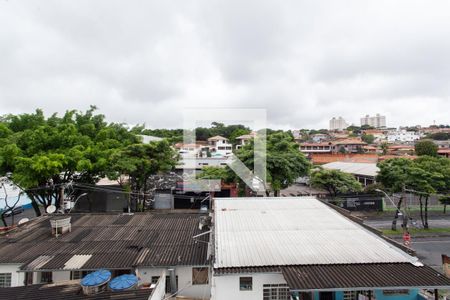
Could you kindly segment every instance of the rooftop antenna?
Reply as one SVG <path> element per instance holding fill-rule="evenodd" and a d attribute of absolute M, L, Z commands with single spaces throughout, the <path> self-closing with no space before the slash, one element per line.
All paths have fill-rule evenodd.
<path fill-rule="evenodd" d="M 55 205 L 51 205 L 47 207 L 46 211 L 48 214 L 52 214 L 56 211 L 56 207 Z"/>

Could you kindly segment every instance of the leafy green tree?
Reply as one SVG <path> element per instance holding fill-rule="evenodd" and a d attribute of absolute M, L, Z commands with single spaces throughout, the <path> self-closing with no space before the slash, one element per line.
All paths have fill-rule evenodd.
<path fill-rule="evenodd" d="M 377 177 L 377 181 L 382 183 L 391 193 L 397 193 L 407 189 L 419 196 L 420 210 L 421 221 L 425 229 L 429 228 L 428 219 L 428 201 L 431 194 L 445 192 L 450 190 L 450 161 L 444 158 L 427 156 L 423 156 L 415 160 L 411 160 L 403 158 L 390 159 L 377 164 L 380 169 Z M 400 208 L 403 197 L 403 193 L 398 204 L 398 209 Z"/>
<path fill-rule="evenodd" d="M 363 141 L 368 144 L 372 144 L 373 143 L 375 139 L 374 135 L 368 134 L 369 135 L 363 134 L 361 137 L 362 141 Z"/>
<path fill-rule="evenodd" d="M 432 156 L 437 156 L 437 153 L 438 147 L 433 141 L 429 140 L 420 140 L 422 141 L 418 141 L 415 145 L 415 151 L 416 155 L 421 156 L 425 155 Z"/>
<path fill-rule="evenodd" d="M 387 142 L 383 142 L 383 144 L 382 142 L 380 146 L 382 153 L 382 155 L 386 155 L 388 153 L 389 147 L 388 143 Z"/>
<path fill-rule="evenodd" d="M 328 191 L 331 196 L 335 198 L 337 195 L 341 194 L 361 192 L 363 189 L 361 183 L 355 179 L 353 175 L 337 170 L 327 169 L 321 169 L 312 171 L 310 182 L 313 187 L 324 189 Z"/>
<path fill-rule="evenodd" d="M 147 199 L 148 183 L 149 176 L 155 174 L 172 170 L 176 164 L 178 156 L 174 149 L 172 149 L 167 141 L 163 140 L 156 142 L 152 142 L 148 144 L 132 144 L 118 151 L 112 155 L 112 161 L 114 162 L 112 166 L 112 173 L 108 176 L 112 179 L 116 179 L 123 174 L 129 176 L 129 182 L 136 206 L 134 210 L 138 211 L 142 209 L 144 204 Z"/>
<path fill-rule="evenodd" d="M 266 147 L 267 151 L 267 169 L 266 171 L 267 181 L 270 185 L 273 191 L 275 196 L 278 196 L 281 189 L 285 188 L 294 183 L 295 180 L 300 177 L 308 174 L 311 167 L 311 163 L 306 158 L 298 149 L 298 144 L 294 142 L 292 135 L 291 134 L 280 132 L 267 135 Z M 254 143 L 250 142 L 236 152 L 236 156 L 251 170 L 253 170 L 255 157 L 254 156 Z"/>
<path fill-rule="evenodd" d="M 430 139 L 437 140 L 450 140 L 450 133 L 444 132 L 439 132 L 432 134 L 428 136 Z"/>
<path fill-rule="evenodd" d="M 199 179 L 219 179 L 226 183 L 230 183 L 234 181 L 236 179 L 234 175 L 232 170 L 227 167 L 224 168 L 220 167 L 207 166 L 202 169 L 201 173 L 197 175 L 198 180 Z"/>
<path fill-rule="evenodd" d="M 95 114 L 96 107 L 92 106 L 87 112 L 67 111 L 61 118 L 55 114 L 46 119 L 42 111 L 38 110 L 32 114 L 10 115 L 3 117 L 0 128 L 3 128 L 0 147 L 0 174 L 12 173 L 12 181 L 23 190 L 31 200 L 37 215 L 40 215 L 39 205 L 47 207 L 51 204 L 60 205 L 61 190 L 68 184 L 73 182 L 94 183 L 106 175 L 109 169 L 111 155 L 118 149 L 139 142 L 138 137 L 126 129 L 123 125 L 105 122 L 103 115 Z"/>

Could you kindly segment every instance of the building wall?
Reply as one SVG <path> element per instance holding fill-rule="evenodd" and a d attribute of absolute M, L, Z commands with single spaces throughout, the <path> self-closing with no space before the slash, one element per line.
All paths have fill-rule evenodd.
<path fill-rule="evenodd" d="M 0 273 L 11 273 L 11 287 L 19 286 L 23 286 L 24 284 L 24 272 L 18 272 L 20 268 L 21 264 L 0 264 Z"/>
<path fill-rule="evenodd" d="M 185 266 L 181 267 L 175 267 L 175 275 L 178 276 L 178 284 L 177 288 L 179 291 L 178 295 L 180 296 L 196 298 L 197 299 L 210 299 L 211 284 L 211 274 L 209 274 L 209 284 L 203 285 L 192 285 L 192 266 Z M 138 276 L 142 282 L 151 282 L 151 276 L 160 276 L 165 269 L 168 276 L 167 269 L 161 268 L 157 268 L 145 267 L 138 269 Z M 166 282 L 166 285 L 170 285 L 170 282 Z"/>
<path fill-rule="evenodd" d="M 53 282 L 56 282 L 70 280 L 70 276 L 71 272 L 69 271 L 54 271 L 52 275 Z"/>
<path fill-rule="evenodd" d="M 236 274 L 224 276 L 213 276 L 211 295 L 211 300 L 231 300 L 229 299 L 238 300 L 259 300 L 263 299 L 263 284 L 286 284 L 286 281 L 281 273 L 259 273 L 257 274 Z M 252 291 L 240 291 L 240 284 L 239 277 L 252 277 Z"/>

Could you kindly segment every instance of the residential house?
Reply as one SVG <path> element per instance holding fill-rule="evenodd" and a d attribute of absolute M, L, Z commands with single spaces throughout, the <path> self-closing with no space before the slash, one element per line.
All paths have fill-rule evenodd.
<path fill-rule="evenodd" d="M 177 149 L 182 159 L 187 158 L 195 157 L 199 157 L 201 156 L 204 145 L 203 145 L 196 143 L 178 143 L 174 145 L 175 149 Z"/>
<path fill-rule="evenodd" d="M 367 130 L 363 130 L 362 133 L 366 135 L 370 135 L 374 136 L 375 139 L 374 140 L 375 143 L 380 143 L 387 140 L 386 132 L 385 130 L 373 129 L 369 129 Z"/>
<path fill-rule="evenodd" d="M 307 155 L 313 153 L 331 153 L 332 149 L 332 147 L 331 143 L 327 142 L 324 142 L 320 143 L 300 143 L 299 146 L 299 150 L 305 154 Z"/>
<path fill-rule="evenodd" d="M 420 299 L 419 295 L 420 289 L 450 289 L 450 279 L 429 267 L 422 264 L 418 259 L 405 252 L 406 248 L 400 246 L 393 241 L 384 238 L 360 223 L 351 220 L 326 204 L 312 197 L 243 198 L 216 199 L 213 218 L 214 228 L 214 245 L 215 253 L 213 262 L 211 300 L 261 300 L 286 300 L 290 299 L 341 300 L 374 299 L 381 300 L 407 300 Z"/>
<path fill-rule="evenodd" d="M 327 134 L 322 133 L 318 133 L 316 134 L 312 134 L 310 137 L 313 142 L 318 143 L 330 140 L 330 136 Z"/>
<path fill-rule="evenodd" d="M 331 142 L 331 148 L 333 153 L 360 153 L 364 152 L 363 147 L 367 145 L 368 144 L 364 142 L 359 138 L 349 138 L 345 139 L 338 139 Z"/>
<path fill-rule="evenodd" d="M 445 149 L 450 148 L 450 140 L 436 140 L 432 141 L 439 147 L 437 148 Z"/>
<path fill-rule="evenodd" d="M 139 279 L 139 285 L 147 286 L 161 282 L 160 278 L 167 278 L 167 294 L 178 291 L 178 295 L 200 299 L 209 299 L 210 283 L 209 258 L 210 252 L 208 245 L 209 238 L 207 225 L 207 215 L 195 213 L 190 214 L 180 213 L 155 212 L 153 213 L 118 214 L 80 214 L 44 215 L 14 228 L 0 236 L 0 287 L 11 287 L 37 284 L 58 283 L 69 280 L 79 279 L 90 272 L 101 269 L 111 270 L 113 277 L 123 274 L 136 274 Z M 54 227 L 54 222 L 60 222 L 61 226 Z"/>
<path fill-rule="evenodd" d="M 250 140 L 254 139 L 256 135 L 256 132 L 252 132 L 249 134 L 243 135 L 236 138 L 237 142 L 236 147 L 236 149 L 239 149 L 245 145 L 250 142 Z"/>
<path fill-rule="evenodd" d="M 379 168 L 377 167 L 376 163 L 368 163 L 348 162 L 340 161 L 338 162 L 333 162 L 322 165 L 323 169 L 332 169 L 337 170 L 354 175 L 357 180 L 364 186 L 375 183 L 377 174 L 379 172 Z"/>
<path fill-rule="evenodd" d="M 442 149 L 438 149 L 438 155 L 443 157 L 450 158 L 450 148 L 440 148 Z"/>
<path fill-rule="evenodd" d="M 232 145 L 227 138 L 220 136 L 213 136 L 215 137 L 208 138 L 208 143 L 210 151 L 212 155 L 213 156 L 226 157 L 232 154 Z"/>
<path fill-rule="evenodd" d="M 420 132 L 414 131 L 408 131 L 404 129 L 400 129 L 402 130 L 394 130 L 388 131 L 387 136 L 387 141 L 390 143 L 412 143 L 422 138 L 423 136 Z"/>

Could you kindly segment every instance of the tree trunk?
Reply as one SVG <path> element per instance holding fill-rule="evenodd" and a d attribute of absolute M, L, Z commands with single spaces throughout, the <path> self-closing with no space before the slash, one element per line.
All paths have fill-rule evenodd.
<path fill-rule="evenodd" d="M 423 213 L 423 208 L 422 195 L 419 196 L 420 211 L 420 215 L 422 226 L 425 227 L 425 225 Z"/>
<path fill-rule="evenodd" d="M 39 206 L 35 198 L 31 193 L 27 193 L 27 196 L 31 199 L 31 203 L 37 217 L 41 216 L 41 212 L 39 208 Z"/>
<path fill-rule="evenodd" d="M 429 196 L 426 196 L 425 201 L 425 214 L 424 218 L 425 222 L 424 223 L 424 227 L 425 229 L 429 229 L 428 220 L 428 204 Z"/>
<path fill-rule="evenodd" d="M 5 214 L 8 210 L 6 210 L 2 212 L 1 215 L 1 219 L 3 223 L 3 226 L 7 227 L 8 226 L 6 221 Z"/>
<path fill-rule="evenodd" d="M 391 229 L 394 231 L 398 230 L 397 229 L 397 222 L 399 214 L 399 211 L 403 200 L 403 196 L 401 197 L 400 197 L 399 201 L 396 207 L 397 208 L 395 213 L 394 220 L 393 219 Z"/>
<path fill-rule="evenodd" d="M 280 191 L 278 190 L 274 190 L 274 197 L 279 197 Z"/>

